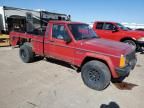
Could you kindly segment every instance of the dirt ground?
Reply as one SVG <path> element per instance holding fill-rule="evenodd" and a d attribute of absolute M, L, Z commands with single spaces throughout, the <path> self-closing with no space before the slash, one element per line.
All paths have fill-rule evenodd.
<path fill-rule="evenodd" d="M 103 91 L 96 91 L 89 88 L 84 85 L 81 78 L 81 74 L 76 72 L 72 69 L 67 66 L 62 66 L 61 63 L 52 60 L 48 61 L 44 60 L 37 61 L 33 63 L 27 64 L 23 63 L 19 57 L 18 49 L 13 49 L 5 47 L 1 47 L 0 50 L 0 108 L 143 108 L 144 106 L 144 54 L 137 54 L 138 60 L 136 67 L 131 73 L 129 77 L 125 81 L 124 83 L 120 84 L 113 84 L 111 83 L 109 87 Z"/>

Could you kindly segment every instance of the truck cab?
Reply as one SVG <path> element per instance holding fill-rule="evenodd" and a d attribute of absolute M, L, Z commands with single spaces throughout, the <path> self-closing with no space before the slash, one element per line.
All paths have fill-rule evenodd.
<path fill-rule="evenodd" d="M 101 21 L 98 21 L 94 22 L 93 26 L 93 30 L 102 38 L 113 40 L 123 42 L 131 45 L 135 47 L 137 51 L 143 51 L 144 49 L 143 50 L 144 44 L 144 32 L 137 31 L 135 30 L 131 30 L 119 23 L 115 22 L 107 22 Z"/>
<path fill-rule="evenodd" d="M 134 69 L 137 59 L 136 61 L 135 51 L 132 47 L 126 44 L 109 40 L 102 39 L 97 36 L 97 35 L 89 25 L 84 23 L 78 22 L 65 21 L 61 21 L 53 20 L 54 21 L 49 21 L 46 28 L 45 33 L 41 34 L 41 33 L 36 35 L 27 33 L 12 32 L 10 33 L 11 43 L 12 46 L 19 45 L 20 49 L 19 52 L 20 58 L 21 58 L 23 62 L 28 63 L 33 61 L 35 57 L 40 56 L 48 58 L 52 58 L 58 60 L 64 61 L 76 67 L 77 71 L 81 72 L 81 75 L 84 82 L 84 84 L 93 89 L 98 90 L 103 90 L 109 85 L 111 80 L 120 81 L 124 80 L 129 74 L 132 69 Z"/>

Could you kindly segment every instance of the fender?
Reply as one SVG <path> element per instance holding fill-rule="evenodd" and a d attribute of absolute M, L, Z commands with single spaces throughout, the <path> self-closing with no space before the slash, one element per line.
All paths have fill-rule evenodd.
<path fill-rule="evenodd" d="M 85 61 L 86 58 L 93 58 L 93 60 L 98 60 L 103 62 L 107 65 L 110 70 L 111 74 L 113 78 L 117 78 L 118 76 L 118 75 L 115 70 L 115 66 L 114 66 L 112 61 L 109 56 L 102 55 L 94 53 L 88 53 L 90 52 L 86 53 L 86 55 L 83 59 L 81 63 L 81 67 Z"/>

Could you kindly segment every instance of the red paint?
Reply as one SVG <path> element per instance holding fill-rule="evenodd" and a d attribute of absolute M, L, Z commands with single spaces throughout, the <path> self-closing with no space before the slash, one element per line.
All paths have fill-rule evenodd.
<path fill-rule="evenodd" d="M 106 40 L 98 38 L 92 39 L 75 40 L 74 36 L 72 35 L 71 31 L 68 26 L 68 24 L 85 24 L 83 23 L 72 22 L 62 21 L 51 21 L 47 24 L 49 24 L 49 28 L 48 26 L 46 30 L 45 36 L 38 36 L 25 33 L 11 32 L 10 35 L 11 40 L 11 45 L 14 46 L 19 42 L 20 42 L 24 39 L 27 39 L 32 44 L 33 52 L 36 54 L 49 57 L 53 57 L 53 58 L 65 61 L 69 63 L 77 66 L 80 67 L 86 57 L 92 57 L 93 59 L 97 59 L 102 60 L 106 62 L 114 78 L 117 78 L 118 76 L 117 72 L 115 70 L 116 67 L 119 67 L 120 57 L 121 53 L 125 55 L 133 51 L 133 49 L 128 45 L 122 43 L 111 41 Z M 67 43 L 63 40 L 57 39 L 52 37 L 52 30 L 53 24 L 57 24 L 62 25 L 66 28 L 65 29 L 72 40 L 70 43 Z M 82 30 L 81 32 L 87 32 Z"/>

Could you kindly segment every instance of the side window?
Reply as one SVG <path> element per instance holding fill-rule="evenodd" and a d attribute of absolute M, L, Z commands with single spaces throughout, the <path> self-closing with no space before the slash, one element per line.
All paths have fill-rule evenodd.
<path fill-rule="evenodd" d="M 46 36 L 47 38 L 49 33 L 50 29 L 49 31 L 50 26 L 49 28 L 50 25 L 48 24 L 45 31 L 46 31 L 45 37 Z"/>
<path fill-rule="evenodd" d="M 96 26 L 96 29 L 103 29 L 103 27 L 104 23 L 100 22 L 98 22 Z"/>
<path fill-rule="evenodd" d="M 114 30 L 116 28 L 115 25 L 114 25 L 110 23 L 105 23 L 104 28 L 106 30 Z"/>
<path fill-rule="evenodd" d="M 66 30 L 64 25 L 55 25 L 57 24 L 53 25 L 52 33 L 52 37 L 58 39 L 64 40 L 64 36 L 65 37 L 69 36 Z"/>

